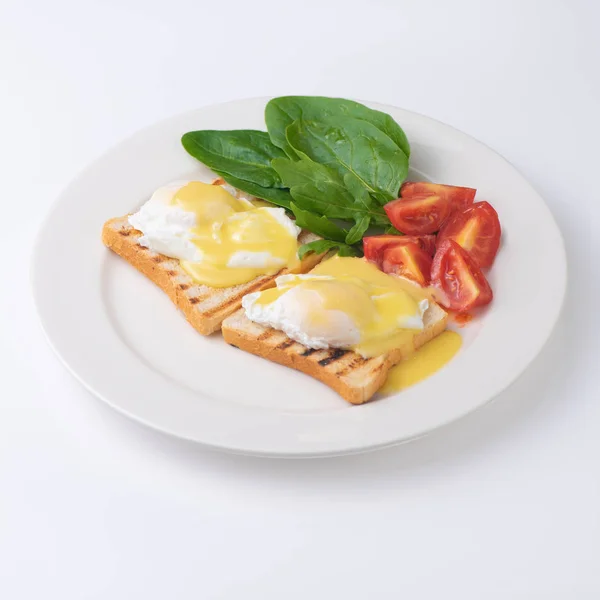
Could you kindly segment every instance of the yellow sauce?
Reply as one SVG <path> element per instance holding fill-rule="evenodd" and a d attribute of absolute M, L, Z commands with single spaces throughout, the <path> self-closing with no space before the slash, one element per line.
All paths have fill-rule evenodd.
<path fill-rule="evenodd" d="M 187 184 L 177 191 L 171 202 L 182 209 L 195 214 L 197 223 L 191 230 L 192 240 L 202 255 L 200 262 L 181 261 L 181 266 L 198 282 L 213 287 L 228 287 L 250 281 L 261 275 L 272 275 L 286 267 L 293 269 L 298 268 L 297 239 L 273 214 L 271 209 L 236 198 L 221 187 L 194 181 Z M 251 253 L 255 254 L 248 265 L 240 264 L 241 253 L 247 257 Z"/>
<path fill-rule="evenodd" d="M 303 330 L 309 336 L 316 337 L 331 325 L 334 311 L 345 313 L 359 333 L 358 343 L 348 346 L 365 357 L 377 356 L 395 348 L 404 348 L 408 351 L 412 350 L 413 338 L 422 329 L 420 301 L 429 298 L 428 291 L 406 280 L 393 277 L 384 273 L 365 259 L 336 257 L 320 263 L 309 275 L 287 277 L 277 282 L 277 288 L 263 291 L 256 302 L 267 306 L 293 287 L 298 287 L 303 301 L 298 309 L 303 312 Z"/>
<path fill-rule="evenodd" d="M 462 338 L 457 332 L 447 330 L 419 349 L 408 358 L 391 369 L 386 382 L 379 392 L 383 394 L 392 394 L 407 388 L 425 379 L 439 370 L 451 360 L 459 350 L 462 344 Z"/>

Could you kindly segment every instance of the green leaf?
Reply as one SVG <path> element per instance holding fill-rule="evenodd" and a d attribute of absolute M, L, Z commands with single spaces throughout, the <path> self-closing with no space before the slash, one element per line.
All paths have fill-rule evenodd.
<path fill-rule="evenodd" d="M 289 210 L 291 206 L 292 198 L 288 189 L 280 188 L 273 188 L 263 187 L 251 182 L 237 178 L 225 172 L 214 171 L 229 184 L 236 188 L 259 198 L 270 202 L 278 206 L 284 207 Z"/>
<path fill-rule="evenodd" d="M 281 148 L 292 158 L 296 157 L 294 151 L 288 144 L 285 132 L 287 127 L 294 121 L 298 119 L 328 121 L 333 117 L 349 117 L 363 120 L 372 124 L 389 137 L 404 153 L 409 158 L 410 148 L 406 135 L 402 129 L 391 116 L 383 112 L 371 109 L 357 102 L 344 99 L 313 96 L 288 96 L 272 99 L 267 105 L 265 111 L 265 119 L 271 139 L 275 145 Z"/>
<path fill-rule="evenodd" d="M 400 235 L 404 235 L 403 233 L 398 230 L 392 225 L 391 225 L 385 229 L 385 234 Z"/>
<path fill-rule="evenodd" d="M 360 254 L 358 249 L 343 243 L 331 240 L 318 240 L 302 245 L 298 250 L 298 255 L 301 260 L 306 254 L 313 252 L 320 254 L 332 250 L 337 250 L 337 254 L 343 257 L 348 256 L 359 256 Z"/>
<path fill-rule="evenodd" d="M 368 228 L 370 224 L 370 218 L 367 214 L 358 220 L 348 233 L 345 239 L 346 244 L 352 245 L 357 243 L 362 239 L 364 234 Z"/>
<path fill-rule="evenodd" d="M 353 197 L 356 203 L 370 209 L 378 204 L 373 199 L 360 180 L 352 173 L 346 173 L 343 177 L 344 184 Z M 386 216 L 386 223 L 387 221 L 387 214 Z"/>
<path fill-rule="evenodd" d="M 324 238 L 341 242 L 345 242 L 348 232 L 337 225 L 324 216 L 319 216 L 311 212 L 303 210 L 292 202 L 291 209 L 296 218 L 296 225 L 302 228 L 312 232 Z"/>
<path fill-rule="evenodd" d="M 365 215 L 370 215 L 373 220 L 379 223 L 390 224 L 383 209 L 375 204 L 370 206 L 357 202 L 340 177 L 335 171 L 325 166 L 307 159 L 303 159 L 295 162 L 288 159 L 279 158 L 272 161 L 272 166 L 280 176 L 285 186 L 289 187 L 291 195 L 296 205 L 304 210 L 328 217 L 356 221 Z"/>
<path fill-rule="evenodd" d="M 284 152 L 270 141 L 269 135 L 265 132 L 252 130 L 236 130 L 226 131 L 204 130 L 185 133 L 182 137 L 182 144 L 188 153 L 211 169 L 220 173 L 226 173 L 239 179 L 247 181 L 266 188 L 275 188 L 284 187 L 279 177 L 271 166 L 271 159 L 285 156 Z"/>
<path fill-rule="evenodd" d="M 287 141 L 294 150 L 307 156 L 314 161 L 332 169 L 343 179 L 349 173 L 382 205 L 398 196 L 400 186 L 408 172 L 408 158 L 390 138 L 369 122 L 349 117 L 330 117 L 326 122 L 313 120 L 298 119 L 288 126 L 286 130 Z"/>

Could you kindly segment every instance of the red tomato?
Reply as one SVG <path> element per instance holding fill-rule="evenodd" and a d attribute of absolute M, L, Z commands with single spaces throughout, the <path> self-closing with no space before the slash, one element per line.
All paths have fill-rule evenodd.
<path fill-rule="evenodd" d="M 401 187 L 400 196 L 404 198 L 412 197 L 416 195 L 426 194 L 429 195 L 439 195 L 448 199 L 453 208 L 458 208 L 465 207 L 473 203 L 476 193 L 476 189 L 465 187 L 454 186 L 424 182 L 405 182 Z"/>
<path fill-rule="evenodd" d="M 381 266 L 381 262 L 383 258 L 383 251 L 389 247 L 399 245 L 404 245 L 410 243 L 415 243 L 432 257 L 435 253 L 436 245 L 436 235 L 414 236 L 405 236 L 386 234 L 385 235 L 369 236 L 363 238 L 364 258 Z"/>
<path fill-rule="evenodd" d="M 436 251 L 436 235 L 423 235 L 421 236 L 402 236 L 407 240 L 413 241 L 418 244 L 420 248 L 424 250 L 427 254 L 433 257 Z"/>
<path fill-rule="evenodd" d="M 384 205 L 384 209 L 394 227 L 405 234 L 416 235 L 432 234 L 438 230 L 450 213 L 451 205 L 447 198 L 437 195 L 428 195 L 423 194 L 405 198 L 400 198 Z"/>
<path fill-rule="evenodd" d="M 488 304 L 493 299 L 493 292 L 480 268 L 465 250 L 452 239 L 447 239 L 439 245 L 433 261 L 431 272 L 431 280 L 433 285 L 444 292 L 447 301 L 442 303 L 445 307 L 458 312 L 466 312 L 476 307 Z"/>
<path fill-rule="evenodd" d="M 363 245 L 364 255 L 367 260 L 379 264 L 381 263 L 383 252 L 387 247 L 399 244 L 404 236 L 385 234 L 386 235 L 368 236 L 363 238 Z"/>
<path fill-rule="evenodd" d="M 446 239 L 452 239 L 468 252 L 481 268 L 486 268 L 492 265 L 499 247 L 501 232 L 501 227 L 497 213 L 489 203 L 484 201 L 476 203 L 460 211 L 454 212 L 439 232 L 438 239 L 438 245 Z"/>
<path fill-rule="evenodd" d="M 414 242 L 410 242 L 406 244 L 393 246 L 386 248 L 383 253 L 382 270 L 386 273 L 399 275 L 412 280 L 422 286 L 428 285 L 430 281 L 430 277 L 432 261 L 432 257 L 428 254 Z"/>
<path fill-rule="evenodd" d="M 465 326 L 467 324 L 473 319 L 473 315 L 469 313 L 459 313 L 454 315 L 453 320 L 457 325 L 457 326 L 461 328 Z"/>

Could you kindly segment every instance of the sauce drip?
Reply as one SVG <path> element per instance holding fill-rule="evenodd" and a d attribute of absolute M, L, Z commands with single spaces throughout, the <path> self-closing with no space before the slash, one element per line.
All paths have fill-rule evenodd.
<path fill-rule="evenodd" d="M 462 337 L 454 331 L 447 330 L 423 346 L 408 358 L 391 369 L 386 382 L 380 390 L 381 394 L 387 395 L 399 392 L 429 377 L 446 365 L 458 352 L 462 344 Z"/>

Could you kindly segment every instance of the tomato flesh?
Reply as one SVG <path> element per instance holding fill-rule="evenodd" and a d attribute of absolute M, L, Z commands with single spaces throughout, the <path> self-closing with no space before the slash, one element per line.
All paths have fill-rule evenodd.
<path fill-rule="evenodd" d="M 432 257 L 435 253 L 436 247 L 436 235 L 412 236 L 405 236 L 385 234 L 386 235 L 370 236 L 363 238 L 363 243 L 364 255 L 366 259 L 380 266 L 383 259 L 383 251 L 389 247 L 399 245 L 405 245 L 409 243 L 415 243 L 428 254 Z"/>
<path fill-rule="evenodd" d="M 400 195 L 403 198 L 407 198 L 422 194 L 443 196 L 449 201 L 453 209 L 458 208 L 463 208 L 473 203 L 476 193 L 476 189 L 472 188 L 439 184 L 427 182 L 406 182 L 401 186 Z"/>
<path fill-rule="evenodd" d="M 388 247 L 383 251 L 382 269 L 385 273 L 398 275 L 408 278 L 422 286 L 428 285 L 430 281 L 430 277 L 432 262 L 432 257 L 414 242 L 410 242 L 405 244 Z"/>
<path fill-rule="evenodd" d="M 468 252 L 475 262 L 482 268 L 489 268 L 493 263 L 499 247 L 501 234 L 501 227 L 497 213 L 489 203 L 484 201 L 476 203 L 462 210 L 454 212 L 440 230 L 438 237 L 438 245 L 447 239 L 452 239 Z"/>
<path fill-rule="evenodd" d="M 491 302 L 493 295 L 492 289 L 480 268 L 471 256 L 458 243 L 451 239 L 446 239 L 438 247 L 431 269 L 431 283 L 445 294 L 445 299 L 441 302 L 445 307 L 458 312 L 467 312 L 476 307 L 485 305 Z"/>
<path fill-rule="evenodd" d="M 450 213 L 451 205 L 448 199 L 442 196 L 421 194 L 405 198 L 400 198 L 384 205 L 384 209 L 394 227 L 404 233 L 412 235 L 422 235 L 436 233 Z"/>

